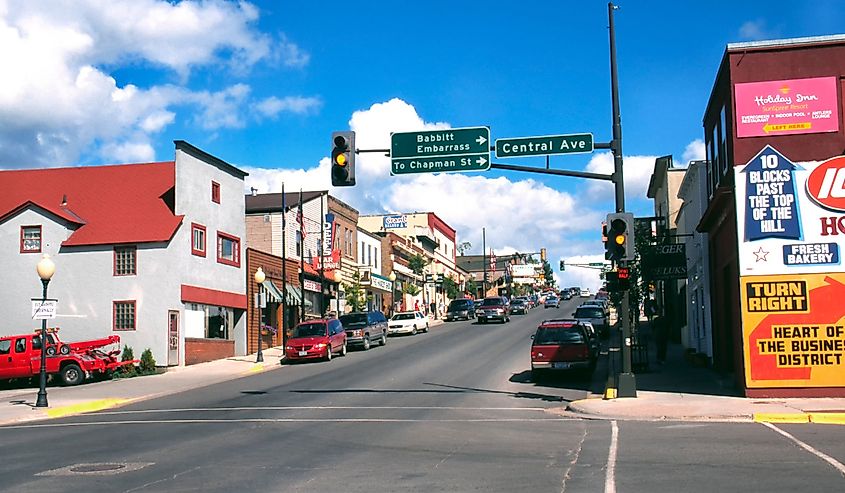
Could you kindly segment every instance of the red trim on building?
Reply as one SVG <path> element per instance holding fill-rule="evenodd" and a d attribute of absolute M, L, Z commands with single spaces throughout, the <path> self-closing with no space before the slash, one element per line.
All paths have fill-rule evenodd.
<path fill-rule="evenodd" d="M 452 228 L 434 213 L 432 212 L 427 213 L 429 227 L 440 232 L 449 239 L 453 242 L 456 240 L 456 230 Z"/>
<path fill-rule="evenodd" d="M 190 237 L 191 245 L 191 253 L 197 256 L 206 257 L 207 245 L 207 232 L 206 227 L 200 224 L 196 223 L 191 223 L 191 233 Z M 195 248 L 194 241 L 194 230 L 200 230 L 203 232 L 203 236 L 202 249 Z"/>
<path fill-rule="evenodd" d="M 236 293 L 182 284 L 181 287 L 181 301 L 187 302 L 218 306 L 223 306 L 232 308 L 247 309 L 247 298 L 245 294 Z"/>
<path fill-rule="evenodd" d="M 236 267 L 240 267 L 240 262 L 241 256 L 240 252 L 241 242 L 237 236 L 232 235 L 218 231 L 217 234 L 217 261 L 220 263 Z M 222 239 L 228 239 L 234 243 L 232 251 L 233 255 L 233 260 L 222 257 Z"/>
<path fill-rule="evenodd" d="M 212 180 L 211 185 L 211 198 L 212 202 L 219 204 L 220 204 L 221 201 L 220 196 L 220 184 Z"/>
<path fill-rule="evenodd" d="M 42 253 L 43 237 L 43 230 L 41 225 L 22 225 L 20 231 L 20 253 Z M 33 228 L 38 228 L 39 233 L 38 244 L 38 249 L 24 249 L 24 230 Z"/>

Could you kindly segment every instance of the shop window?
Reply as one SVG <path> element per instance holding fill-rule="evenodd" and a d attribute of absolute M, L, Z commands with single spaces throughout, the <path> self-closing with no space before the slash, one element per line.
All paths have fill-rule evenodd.
<path fill-rule="evenodd" d="M 220 184 L 212 180 L 211 185 L 211 194 L 212 202 L 219 204 L 220 204 L 221 201 L 220 196 Z"/>
<path fill-rule="evenodd" d="M 240 239 L 234 236 L 219 232 L 217 234 L 217 262 L 237 267 L 240 267 Z"/>
<path fill-rule="evenodd" d="M 192 238 L 191 251 L 193 255 L 204 257 L 206 256 L 206 227 L 192 222 Z"/>
<path fill-rule="evenodd" d="M 42 249 L 42 228 L 39 224 L 38 226 L 21 226 L 20 253 L 40 253 Z"/>
<path fill-rule="evenodd" d="M 302 235 L 301 231 L 296 231 L 295 235 L 296 251 L 296 256 L 298 257 L 302 257 L 303 253 L 303 246 Z"/>
<path fill-rule="evenodd" d="M 113 330 L 117 331 L 136 330 L 136 301 L 132 300 L 127 301 L 113 301 Z"/>
<path fill-rule="evenodd" d="M 126 247 L 114 247 L 114 276 L 127 276 L 136 274 L 136 264 L 137 254 L 135 246 L 130 246 Z"/>

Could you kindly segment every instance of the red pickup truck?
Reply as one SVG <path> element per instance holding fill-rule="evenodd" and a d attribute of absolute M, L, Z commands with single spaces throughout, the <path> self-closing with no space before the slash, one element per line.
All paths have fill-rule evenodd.
<path fill-rule="evenodd" d="M 64 385 L 76 385 L 82 383 L 88 376 L 105 377 L 117 368 L 129 364 L 133 364 L 137 361 L 119 361 L 119 336 L 113 335 L 102 339 L 72 343 L 64 343 L 60 341 L 57 334 L 48 332 L 46 351 L 47 355 L 45 368 L 48 375 L 58 376 Z M 0 337 L 0 380 L 5 380 L 36 377 L 40 371 L 41 345 L 40 330 L 35 333 Z M 118 348 L 107 352 L 103 348 L 113 344 Z"/>
<path fill-rule="evenodd" d="M 536 377 L 541 371 L 564 370 L 583 370 L 591 374 L 595 368 L 598 356 L 598 347 L 596 339 L 587 325 L 576 320 L 560 319 L 543 321 L 536 332 L 532 337 L 531 356 L 531 366 L 532 374 Z"/>

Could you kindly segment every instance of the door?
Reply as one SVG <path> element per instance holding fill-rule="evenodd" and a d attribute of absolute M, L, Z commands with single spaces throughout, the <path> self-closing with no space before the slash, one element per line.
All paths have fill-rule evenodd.
<path fill-rule="evenodd" d="M 179 343 L 180 339 L 179 326 L 179 311 L 168 311 L 168 357 L 167 366 L 174 366 L 179 365 Z"/>

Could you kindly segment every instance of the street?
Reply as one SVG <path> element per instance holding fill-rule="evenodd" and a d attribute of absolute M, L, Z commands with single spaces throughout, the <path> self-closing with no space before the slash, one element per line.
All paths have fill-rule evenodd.
<path fill-rule="evenodd" d="M 800 448 L 795 442 L 762 424 L 646 422 L 580 419 L 563 411 L 567 403 L 602 391 L 606 375 L 605 356 L 591 381 L 571 376 L 550 377 L 536 384 L 530 378 L 528 355 L 531 335 L 541 319 L 568 316 L 581 301 L 575 298 L 554 309 L 537 308 L 504 324 L 449 323 L 433 328 L 429 334 L 389 338 L 388 346 L 353 352 L 329 362 L 287 365 L 275 370 L 105 412 L 0 428 L 4 452 L 0 461 L 1 491 L 300 491 L 304 492 L 413 491 L 613 491 L 636 492 L 671 491 L 841 491 L 845 485 L 843 474 L 812 451 Z M 845 432 L 842 427 L 819 425 L 776 425 L 819 452 L 845 462 Z"/>

